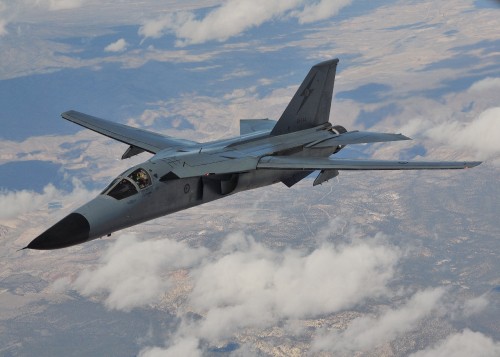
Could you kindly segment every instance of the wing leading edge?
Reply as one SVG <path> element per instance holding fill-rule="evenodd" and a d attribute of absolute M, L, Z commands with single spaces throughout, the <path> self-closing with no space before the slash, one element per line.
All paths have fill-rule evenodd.
<path fill-rule="evenodd" d="M 61 114 L 63 118 L 89 129 L 116 140 L 130 145 L 131 146 L 127 151 L 122 158 L 129 157 L 141 152 L 146 151 L 155 154 L 160 151 L 168 148 L 181 149 L 198 145 L 198 143 L 192 141 L 174 138 L 145 130 L 113 122 L 75 111 L 68 111 Z"/>
<path fill-rule="evenodd" d="M 441 169 L 462 169 L 475 167 L 481 163 L 477 161 L 464 162 L 444 161 L 400 161 L 378 160 L 331 159 L 323 158 L 286 157 L 285 156 L 266 156 L 261 159 L 257 165 L 257 169 L 292 170 L 418 170 Z"/>
<path fill-rule="evenodd" d="M 352 131 L 350 132 L 346 132 L 330 138 L 326 139 L 319 140 L 306 145 L 307 148 L 316 148 L 331 147 L 340 145 L 344 146 L 345 145 L 360 144 L 369 143 L 388 142 L 406 140 L 412 140 L 412 139 L 401 134 L 384 133 L 370 132 Z"/>

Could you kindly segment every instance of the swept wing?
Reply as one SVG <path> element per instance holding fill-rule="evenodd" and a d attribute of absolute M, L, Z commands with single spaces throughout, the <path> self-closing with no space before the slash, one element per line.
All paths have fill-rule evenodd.
<path fill-rule="evenodd" d="M 145 151 L 155 154 L 160 151 L 170 148 L 179 149 L 192 147 L 199 144 L 192 141 L 174 138 L 145 130 L 113 122 L 75 111 L 68 111 L 61 114 L 63 118 L 89 129 L 116 140 L 131 145 L 122 158 L 130 157 L 139 153 Z"/>

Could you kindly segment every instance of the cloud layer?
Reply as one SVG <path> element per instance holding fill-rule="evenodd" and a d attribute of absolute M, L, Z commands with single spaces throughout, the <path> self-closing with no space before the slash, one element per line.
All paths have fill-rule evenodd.
<path fill-rule="evenodd" d="M 123 235 L 106 253 L 101 259 L 102 265 L 95 270 L 86 270 L 74 281 L 74 287 L 85 296 L 90 296 L 96 294 L 101 294 L 105 296 L 105 305 L 110 308 L 128 311 L 133 308 L 157 302 L 170 285 L 169 278 L 164 275 L 170 271 L 189 267 L 196 263 L 206 255 L 207 251 L 203 248 L 193 249 L 183 244 L 168 239 L 140 241 L 133 235 Z"/>
<path fill-rule="evenodd" d="M 229 235 L 216 260 L 208 262 L 193 272 L 194 287 L 189 299 L 190 304 L 205 315 L 203 322 L 198 324 L 200 335 L 210 340 L 215 340 L 231 336 L 235 328 L 240 329 L 247 327 L 264 327 L 282 319 L 313 317 L 330 313 L 354 306 L 367 298 L 375 298 L 388 294 L 386 285 L 393 275 L 394 267 L 401 253 L 395 247 L 385 244 L 382 237 L 370 238 L 347 245 L 336 245 L 327 242 L 318 244 L 311 252 L 289 249 L 281 252 L 272 250 L 257 242 L 253 238 L 240 234 Z"/>
<path fill-rule="evenodd" d="M 426 349 L 412 354 L 411 357 L 444 357 L 448 356 L 463 357 L 475 356 L 488 357 L 492 357 L 500 355 L 500 342 L 496 341 L 489 337 L 479 332 L 475 332 L 468 329 L 466 329 L 460 333 L 452 334 L 432 347 Z"/>
<path fill-rule="evenodd" d="M 421 118 L 412 119 L 403 129 L 408 135 L 418 134 L 429 138 L 436 142 L 460 149 L 469 149 L 476 159 L 486 159 L 497 158 L 500 154 L 500 140 L 498 140 L 498 133 L 500 133 L 500 107 L 492 107 L 482 112 L 473 120 L 467 123 L 459 121 L 450 120 L 436 124 L 427 119 Z"/>
<path fill-rule="evenodd" d="M 356 319 L 349 325 L 347 329 L 341 332 L 334 331 L 318 337 L 313 341 L 312 350 L 316 352 L 323 351 L 335 352 L 347 355 L 353 354 L 357 351 L 367 351 L 400 337 L 405 333 L 417 328 L 419 322 L 431 313 L 439 308 L 440 299 L 443 297 L 445 291 L 441 288 L 436 288 L 417 292 L 405 303 L 397 308 L 389 309 L 376 317 L 367 316 Z"/>
<path fill-rule="evenodd" d="M 128 45 L 129 44 L 125 41 L 126 40 L 122 38 L 106 46 L 104 49 L 105 52 L 121 52 L 126 50 Z"/>
<path fill-rule="evenodd" d="M 329 232 L 335 231 L 339 223 L 334 221 L 317 236 L 312 249 L 272 249 L 241 232 L 229 234 L 217 249 L 210 251 L 205 248 L 192 248 L 184 243 L 165 239 L 141 241 L 132 235 L 122 235 L 103 256 L 99 267 L 85 271 L 71 284 L 64 278 L 56 282 L 53 288 L 59 291 L 66 286 L 76 290 L 86 297 L 100 296 L 108 308 L 127 311 L 131 309 L 158 302 L 179 284 L 191 286 L 187 293 L 187 311 L 195 311 L 201 318 L 194 321 L 179 310 L 178 314 L 182 322 L 171 338 L 166 348 L 149 348 L 142 351 L 142 356 L 153 356 L 163 353 L 189 349 L 198 353 L 200 341 L 209 341 L 212 345 L 233 337 L 236 332 L 251 328 L 266 328 L 283 321 L 311 318 L 354 307 L 367 299 L 374 299 L 388 296 L 393 294 L 387 286 L 393 277 L 395 267 L 401 256 L 400 250 L 390 244 L 382 234 L 362 239 L 350 237 L 347 243 L 335 244 L 329 241 Z M 176 280 L 177 272 L 186 269 L 190 272 L 183 283 Z"/>
<path fill-rule="evenodd" d="M 43 192 L 39 193 L 27 190 L 15 191 L 0 191 L 0 220 L 7 220 L 12 219 L 20 215 L 44 208 L 44 210 L 51 201 L 63 201 L 69 204 L 74 204 L 78 202 L 82 203 L 98 193 L 95 191 L 88 191 L 78 179 L 72 178 L 73 189 L 70 193 L 58 189 L 51 184 L 44 187 Z"/>
<path fill-rule="evenodd" d="M 296 17 L 301 24 L 314 22 L 334 16 L 340 9 L 350 4 L 352 0 L 322 0 L 318 1 L 310 0 L 229 0 L 213 10 L 199 20 L 193 12 L 179 12 L 165 15 L 155 19 L 147 21 L 140 27 L 139 34 L 145 38 L 158 38 L 170 32 L 174 33 L 178 40 L 176 45 L 181 46 L 200 44 L 211 40 L 224 41 L 231 37 L 238 35 L 250 28 L 258 26 L 270 20 L 282 17 Z"/>
<path fill-rule="evenodd" d="M 485 296 L 471 299 L 458 299 L 441 287 L 424 289 L 409 293 L 390 286 L 396 269 L 403 257 L 402 252 L 381 235 L 359 238 L 355 232 L 348 233 L 344 243 L 332 243 L 329 232 L 335 231 L 340 222 L 334 221 L 314 238 L 314 244 L 308 249 L 274 249 L 241 232 L 229 234 L 217 248 L 190 247 L 186 243 L 165 239 L 140 240 L 135 235 L 124 234 L 105 252 L 98 267 L 84 271 L 72 283 L 65 277 L 53 283 L 53 290 L 73 289 L 87 297 L 99 297 L 108 308 L 126 311 L 137 308 L 165 303 L 176 290 L 182 290 L 185 296 L 183 305 L 172 311 L 180 318 L 177 327 L 169 333 L 165 346 L 144 347 L 138 355 L 142 357 L 180 355 L 201 356 L 208 346 L 221 346 L 250 330 L 263 330 L 279 325 L 284 326 L 284 332 L 295 338 L 311 339 L 310 352 L 350 355 L 360 351 L 374 351 L 419 329 L 426 320 L 451 316 L 455 319 L 467 318 L 484 310 L 490 304 Z M 498 350 L 499 344 L 487 336 L 466 329 L 433 344 L 415 356 L 442 355 L 455 350 L 453 343 L 461 337 L 469 343 L 465 351 L 490 353 Z M 383 304 L 372 313 L 353 318 L 345 328 L 319 328 L 313 333 L 300 321 L 329 316 L 361 306 L 368 301 L 384 301 L 389 298 L 401 301 L 389 308 Z"/>
<path fill-rule="evenodd" d="M 161 280 L 164 271 L 171 271 L 192 266 L 191 276 L 194 286 L 190 296 L 190 304 L 201 311 L 219 311 L 222 315 L 225 309 L 239 310 L 248 315 L 253 308 L 269 310 L 269 316 L 300 318 L 322 314 L 352 306 L 365 298 L 385 295 L 387 291 L 385 285 L 392 278 L 394 266 L 400 255 L 398 249 L 386 244 L 383 235 L 348 245 L 336 245 L 326 242 L 318 242 L 314 250 L 308 253 L 301 250 L 274 251 L 241 232 L 229 235 L 218 250 L 208 256 L 205 248 L 190 248 L 186 245 L 166 239 L 141 241 L 133 236 L 125 235 L 118 239 L 103 257 L 100 268 L 83 273 L 75 283 L 75 287 L 84 294 L 103 293 L 107 296 L 105 300 L 109 308 L 128 309 L 141 305 L 140 301 L 129 302 L 126 296 L 144 293 L 149 289 L 136 289 L 133 284 L 117 286 L 109 281 L 144 281 L 147 277 L 155 281 Z M 154 296 L 168 285 L 152 288 Z M 210 328 L 206 328 L 207 334 L 215 332 Z M 123 301 L 117 302 L 115 298 L 121 296 Z M 147 297 L 145 304 L 150 302 Z"/>

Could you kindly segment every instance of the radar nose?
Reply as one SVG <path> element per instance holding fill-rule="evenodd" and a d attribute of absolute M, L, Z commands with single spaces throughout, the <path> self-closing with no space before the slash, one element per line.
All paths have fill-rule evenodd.
<path fill-rule="evenodd" d="M 90 225 L 87 219 L 82 214 L 76 213 L 72 213 L 67 216 L 33 240 L 28 245 L 25 249 L 49 250 L 62 248 L 78 244 L 87 241 L 89 237 Z"/>

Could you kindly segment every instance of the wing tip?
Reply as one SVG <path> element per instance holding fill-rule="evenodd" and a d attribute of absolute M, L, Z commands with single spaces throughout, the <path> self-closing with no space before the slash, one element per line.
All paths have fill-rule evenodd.
<path fill-rule="evenodd" d="M 464 162 L 464 168 L 472 168 L 480 165 L 481 163 L 482 165 L 482 161 L 473 161 L 469 162 Z"/>
<path fill-rule="evenodd" d="M 67 111 L 66 111 L 62 113 L 61 112 L 61 117 L 64 119 L 69 120 L 70 117 L 75 113 L 77 112 L 73 110 L 69 110 Z"/>

